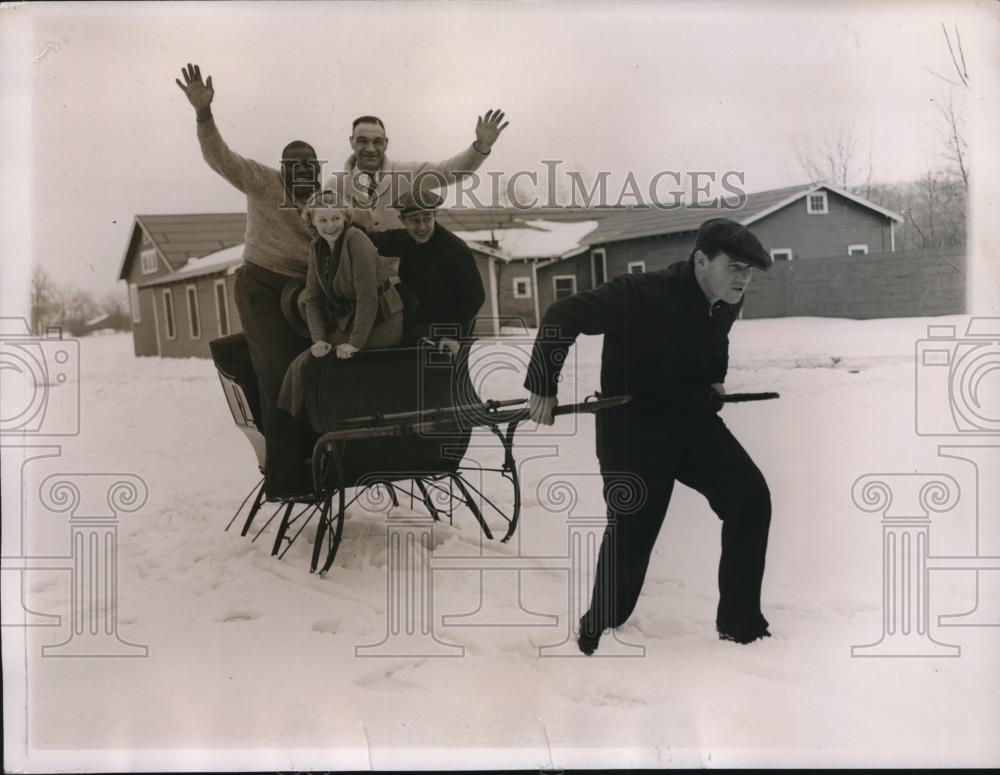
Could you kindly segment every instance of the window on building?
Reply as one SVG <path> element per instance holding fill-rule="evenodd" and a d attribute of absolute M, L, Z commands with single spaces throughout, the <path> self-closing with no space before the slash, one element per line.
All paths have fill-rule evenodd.
<path fill-rule="evenodd" d="M 157 271 L 158 265 L 156 248 L 147 234 L 143 232 L 140 252 L 141 270 L 143 274 L 151 274 Z"/>
<path fill-rule="evenodd" d="M 215 282 L 214 287 L 217 322 L 218 329 L 220 336 L 226 336 L 230 334 L 229 320 L 228 297 L 225 279 L 220 279 Z"/>
<path fill-rule="evenodd" d="M 627 267 L 628 273 L 642 273 L 646 271 L 645 262 L 643 261 L 631 261 L 633 262 L 628 262 Z"/>
<path fill-rule="evenodd" d="M 174 313 L 174 308 L 172 295 L 172 291 L 168 288 L 163 290 L 163 302 L 166 339 L 172 340 L 176 338 L 176 333 Z"/>
<path fill-rule="evenodd" d="M 602 248 L 591 251 L 592 284 L 595 288 L 607 281 L 606 251 Z"/>
<path fill-rule="evenodd" d="M 848 246 L 848 255 L 868 255 L 868 244 L 853 244 Z"/>
<path fill-rule="evenodd" d="M 155 248 L 151 248 L 147 249 L 143 249 L 140 254 L 141 260 L 141 269 L 143 274 L 151 274 L 157 272 L 157 257 Z"/>
<path fill-rule="evenodd" d="M 826 214 L 828 211 L 827 191 L 817 191 L 810 193 L 807 197 L 807 214 Z"/>
<path fill-rule="evenodd" d="M 141 323 L 141 313 L 139 303 L 139 298 L 137 285 L 133 283 L 128 285 L 129 291 L 129 301 L 131 313 L 131 319 L 133 323 Z"/>
<path fill-rule="evenodd" d="M 575 294 L 577 290 L 576 276 L 572 275 L 559 275 L 553 277 L 553 295 L 556 300 Z"/>
<path fill-rule="evenodd" d="M 770 249 L 770 257 L 775 261 L 791 261 L 793 258 L 793 250 L 786 248 L 779 249 Z"/>
<path fill-rule="evenodd" d="M 197 288 L 193 285 L 189 285 L 185 287 L 189 325 L 190 338 L 195 339 L 200 338 L 201 334 L 200 327 L 200 317 L 197 294 Z"/>
<path fill-rule="evenodd" d="M 531 282 L 530 277 L 515 277 L 513 280 L 513 295 L 515 299 L 531 299 Z"/>

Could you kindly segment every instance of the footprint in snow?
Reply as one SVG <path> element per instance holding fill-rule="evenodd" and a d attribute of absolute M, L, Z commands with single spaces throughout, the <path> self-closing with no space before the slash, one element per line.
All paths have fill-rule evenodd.
<path fill-rule="evenodd" d="M 329 619 L 317 621 L 312 625 L 312 629 L 314 632 L 327 634 L 337 634 L 340 630 L 342 619 L 338 618 L 339 619 Z"/>
<path fill-rule="evenodd" d="M 219 623 L 223 623 L 245 621 L 252 621 L 258 619 L 259 615 L 257 612 L 244 609 L 238 610 L 229 611 L 230 612 L 214 620 Z"/>

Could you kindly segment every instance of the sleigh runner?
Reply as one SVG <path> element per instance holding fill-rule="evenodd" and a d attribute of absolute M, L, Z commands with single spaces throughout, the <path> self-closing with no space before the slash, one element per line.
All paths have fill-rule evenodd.
<path fill-rule="evenodd" d="M 486 515 L 500 518 L 506 526 L 501 542 L 509 541 L 517 529 L 521 505 L 520 483 L 513 449 L 518 425 L 528 417 L 525 399 L 483 401 L 469 377 L 467 345 L 455 357 L 426 342 L 417 347 L 365 350 L 348 359 L 322 358 L 313 363 L 306 398 L 307 416 L 319 436 L 311 457 L 312 491 L 293 498 L 278 499 L 272 513 L 254 535 L 254 542 L 281 515 L 271 554 L 282 558 L 314 517 L 319 518 L 309 570 L 324 573 L 332 567 L 341 542 L 346 509 L 370 488 L 384 488 L 393 505 L 399 505 L 399 495 L 422 503 L 434 520 L 453 517 L 455 506 L 466 507 L 489 540 L 495 538 Z M 233 419 L 250 441 L 262 472 L 265 452 L 256 380 L 244 335 L 238 334 L 211 341 L 212 353 Z M 473 430 L 487 428 L 500 445 L 503 458 L 497 467 L 464 464 Z M 246 512 L 240 535 L 246 536 L 267 504 L 262 479 L 242 502 L 227 526 L 227 530 Z M 604 398 L 596 396 L 582 403 L 557 407 L 555 414 L 595 412 L 627 403 L 628 397 Z M 509 498 L 498 497 L 500 488 L 509 488 Z M 479 474 L 479 486 L 469 479 L 474 472 Z"/>

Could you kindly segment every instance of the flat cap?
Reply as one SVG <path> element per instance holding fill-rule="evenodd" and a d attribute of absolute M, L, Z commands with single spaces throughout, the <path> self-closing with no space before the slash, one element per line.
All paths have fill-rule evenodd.
<path fill-rule="evenodd" d="M 399 211 L 400 216 L 419 211 L 432 211 L 438 209 L 444 202 L 443 198 L 433 191 L 425 189 L 416 189 L 402 194 L 393 205 L 393 209 Z"/>
<path fill-rule="evenodd" d="M 707 253 L 720 250 L 726 253 L 729 257 L 746 262 L 761 269 L 767 270 L 773 265 L 773 259 L 763 247 L 757 237 L 744 226 L 732 220 L 724 218 L 713 218 L 702 223 L 698 230 L 695 246 L 695 250 L 701 250 Z"/>

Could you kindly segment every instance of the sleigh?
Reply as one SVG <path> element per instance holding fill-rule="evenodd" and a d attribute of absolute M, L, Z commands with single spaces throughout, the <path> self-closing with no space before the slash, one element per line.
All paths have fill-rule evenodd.
<path fill-rule="evenodd" d="M 465 510 L 475 519 L 487 539 L 495 539 L 491 521 L 503 527 L 502 543 L 508 541 L 517 529 L 521 506 L 520 484 L 514 453 L 515 433 L 527 414 L 525 399 L 483 401 L 470 377 L 468 345 L 454 355 L 427 342 L 415 347 L 360 351 L 348 360 L 328 356 L 311 363 L 305 396 L 307 415 L 318 436 L 311 459 L 312 492 L 268 502 L 262 479 L 246 497 L 225 529 L 229 530 L 244 513 L 241 534 L 246 537 L 262 512 L 274 509 L 251 539 L 256 541 L 280 513 L 271 553 L 282 559 L 313 518 L 318 518 L 309 571 L 325 573 L 332 567 L 343 536 L 345 510 L 370 488 L 382 488 L 396 507 L 402 497 L 423 505 L 434 520 L 453 519 L 456 510 Z M 211 341 L 212 353 L 233 419 L 252 444 L 260 472 L 264 470 L 265 445 L 261 427 L 257 382 L 243 333 Z M 500 462 L 494 468 L 465 459 L 473 434 L 486 431 L 499 444 Z M 598 396 L 583 403 L 556 408 L 556 414 L 598 411 L 625 403 L 628 397 L 603 399 Z"/>

